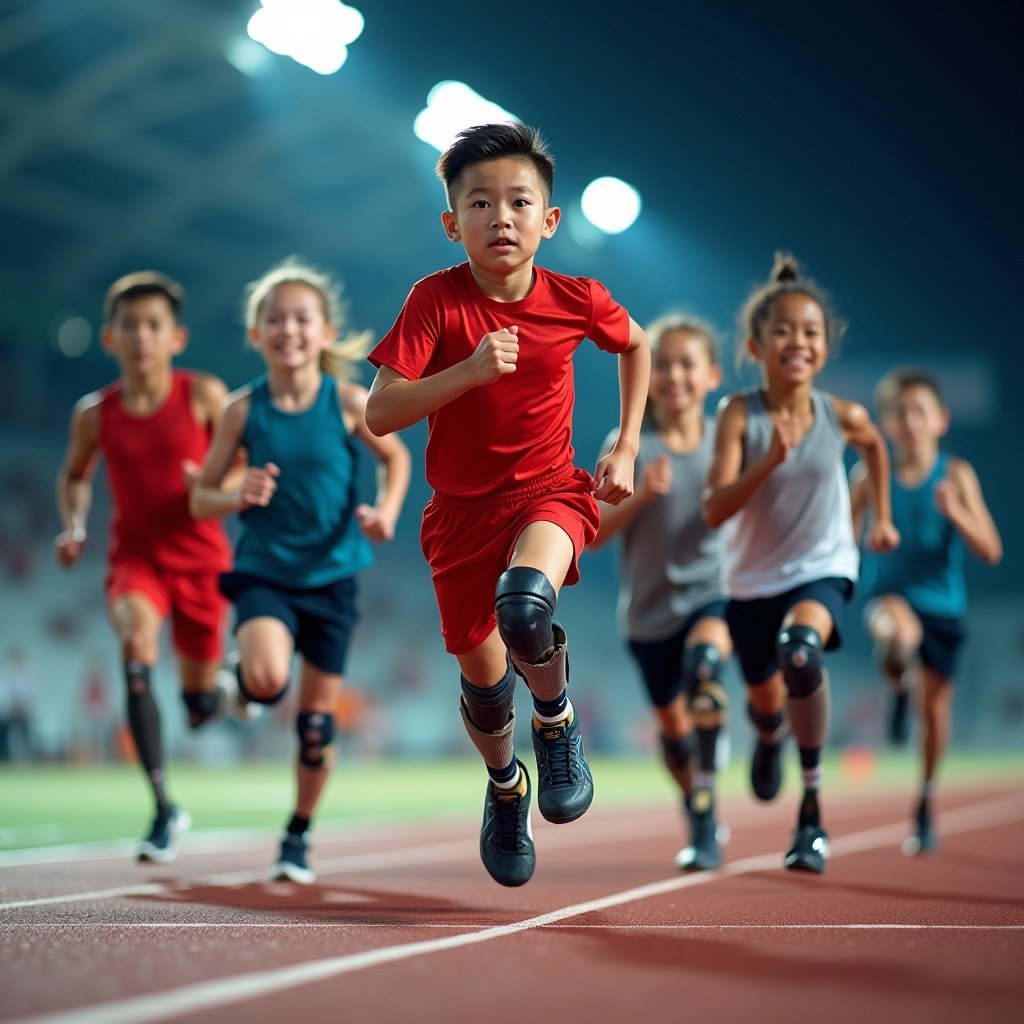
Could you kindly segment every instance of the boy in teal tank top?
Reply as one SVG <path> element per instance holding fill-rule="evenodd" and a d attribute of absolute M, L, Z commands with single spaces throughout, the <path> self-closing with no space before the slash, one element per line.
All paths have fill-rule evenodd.
<path fill-rule="evenodd" d="M 964 548 L 988 565 L 997 564 L 1003 554 L 1000 536 L 984 500 L 978 479 L 969 462 L 941 451 L 939 443 L 948 430 L 949 418 L 937 380 L 917 368 L 900 368 L 884 376 L 875 392 L 882 427 L 892 446 L 892 514 L 903 541 L 896 551 L 880 556 L 865 552 L 861 578 L 869 600 L 865 615 L 879 663 L 894 692 L 889 734 L 895 743 L 905 742 L 909 731 L 909 708 L 912 683 L 916 676 L 917 707 L 921 720 L 922 786 L 914 817 L 914 831 L 903 847 L 908 854 L 927 853 L 937 848 L 932 821 L 932 797 L 936 771 L 950 740 L 953 681 L 957 656 L 963 641 L 967 599 L 963 568 Z M 853 469 L 851 498 L 857 534 L 861 535 L 867 509 L 863 466 Z"/>

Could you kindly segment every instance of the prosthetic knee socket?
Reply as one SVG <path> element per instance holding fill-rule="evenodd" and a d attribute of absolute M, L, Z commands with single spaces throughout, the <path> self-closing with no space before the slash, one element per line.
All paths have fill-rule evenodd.
<path fill-rule="evenodd" d="M 555 644 L 552 622 L 556 601 L 554 588 L 542 572 L 529 567 L 513 567 L 502 573 L 497 583 L 495 610 L 499 635 L 516 663 L 533 665 L 541 662 Z"/>
<path fill-rule="evenodd" d="M 296 727 L 299 739 L 299 761 L 310 768 L 326 770 L 330 768 L 332 760 L 332 743 L 334 736 L 334 719 L 332 713 L 306 712 L 300 711 L 296 717 Z"/>
<path fill-rule="evenodd" d="M 710 729 L 725 724 L 728 705 L 727 692 L 718 679 L 722 666 L 721 652 L 713 644 L 699 643 L 684 649 L 683 658 L 683 680 L 688 699 L 688 706 L 698 729 Z"/>
<path fill-rule="evenodd" d="M 800 698 L 810 696 L 821 686 L 822 678 L 823 648 L 820 634 L 812 627 L 796 624 L 779 632 L 777 639 L 777 655 L 788 693 L 791 697 Z"/>

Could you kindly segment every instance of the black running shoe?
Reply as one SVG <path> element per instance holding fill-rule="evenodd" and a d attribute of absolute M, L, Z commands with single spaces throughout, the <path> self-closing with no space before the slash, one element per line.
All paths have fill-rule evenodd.
<path fill-rule="evenodd" d="M 186 811 L 172 807 L 157 813 L 147 837 L 138 844 L 136 854 L 139 862 L 169 863 L 176 858 L 180 841 L 190 828 L 192 823 L 190 815 Z"/>
<path fill-rule="evenodd" d="M 908 742 L 910 731 L 910 692 L 906 689 L 893 691 L 890 711 L 889 730 L 889 739 L 893 746 L 902 747 Z"/>
<path fill-rule="evenodd" d="M 542 724 L 534 717 L 531 731 L 537 765 L 538 809 L 545 819 L 554 823 L 566 823 L 581 817 L 592 803 L 594 792 L 592 775 L 584 754 L 581 734 L 575 715 L 571 712 L 566 718 L 554 724 Z"/>
<path fill-rule="evenodd" d="M 903 852 L 908 856 L 927 855 L 938 851 L 938 842 L 934 832 L 930 810 L 926 802 L 922 801 L 919 805 L 915 815 L 914 828 L 914 833 L 903 842 Z"/>
<path fill-rule="evenodd" d="M 702 789 L 694 792 L 686 804 L 686 812 L 689 824 L 691 839 L 690 845 L 679 851 L 675 862 L 678 869 L 686 871 L 697 871 L 714 870 L 721 866 L 722 858 L 719 830 L 715 820 L 713 792 L 708 789 Z"/>
<path fill-rule="evenodd" d="M 795 831 L 791 849 L 785 854 L 784 865 L 788 870 L 805 871 L 819 874 L 824 872 L 829 850 L 827 833 L 817 825 L 801 825 Z"/>
<path fill-rule="evenodd" d="M 305 834 L 286 833 L 281 843 L 279 857 L 271 869 L 270 876 L 271 880 L 285 880 L 300 884 L 312 884 L 316 877 L 315 872 L 309 868 L 307 860 L 308 842 Z"/>
<path fill-rule="evenodd" d="M 500 790 L 488 781 L 480 839 L 480 856 L 487 871 L 497 883 L 511 887 L 523 885 L 532 877 L 536 862 L 530 819 L 530 780 L 524 764 L 518 762 L 521 773 L 520 786 L 512 790 Z"/>
<path fill-rule="evenodd" d="M 755 796 L 762 801 L 772 801 L 778 793 L 781 785 L 781 759 L 782 741 L 770 743 L 758 736 L 751 763 L 751 784 Z"/>

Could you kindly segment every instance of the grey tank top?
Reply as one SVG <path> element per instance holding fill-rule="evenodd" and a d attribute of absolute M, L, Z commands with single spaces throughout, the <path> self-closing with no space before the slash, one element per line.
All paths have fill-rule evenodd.
<path fill-rule="evenodd" d="M 701 498 L 713 450 L 714 420 L 706 418 L 702 443 L 694 452 L 682 454 L 669 450 L 652 427 L 642 429 L 634 477 L 639 482 L 645 466 L 665 454 L 670 460 L 672 478 L 670 494 L 657 497 L 638 511 L 620 535 L 617 616 L 621 633 L 632 639 L 650 641 L 668 638 L 700 607 L 721 597 L 721 548 L 719 532 L 708 527 L 701 517 Z M 618 434 L 611 432 L 602 450 L 607 452 Z"/>
<path fill-rule="evenodd" d="M 846 445 L 830 394 L 812 389 L 813 425 L 799 445 L 776 467 L 743 508 L 723 524 L 724 548 L 724 584 L 728 597 L 743 600 L 775 596 L 808 582 L 835 576 L 857 581 L 860 554 L 854 541 L 849 491 L 843 458 Z M 744 392 L 747 416 L 744 446 L 745 467 L 768 451 L 774 428 L 760 389 Z"/>

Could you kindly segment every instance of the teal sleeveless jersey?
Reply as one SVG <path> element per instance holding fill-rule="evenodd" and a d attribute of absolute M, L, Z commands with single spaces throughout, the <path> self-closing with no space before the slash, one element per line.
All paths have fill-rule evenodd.
<path fill-rule="evenodd" d="M 962 539 L 952 525 L 936 508 L 934 494 L 937 483 L 947 475 L 948 457 L 940 453 L 933 470 L 923 482 L 912 488 L 904 487 L 892 476 L 892 501 L 893 521 L 901 536 L 900 547 L 887 554 L 865 553 L 862 578 L 868 596 L 892 593 L 902 595 L 914 609 L 929 615 L 958 618 L 967 612 L 967 597 L 963 570 L 964 550 Z"/>
<path fill-rule="evenodd" d="M 357 503 L 358 449 L 343 421 L 336 380 L 325 375 L 317 398 L 309 409 L 296 413 L 282 411 L 272 404 L 265 375 L 252 383 L 248 418 L 241 439 L 252 466 L 274 463 L 280 468 L 276 491 L 267 507 L 252 507 L 239 514 L 240 527 L 235 550 L 235 570 L 294 588 L 308 588 L 326 585 L 352 575 L 371 564 L 373 558 L 369 543 L 359 530 L 354 514 Z"/>

